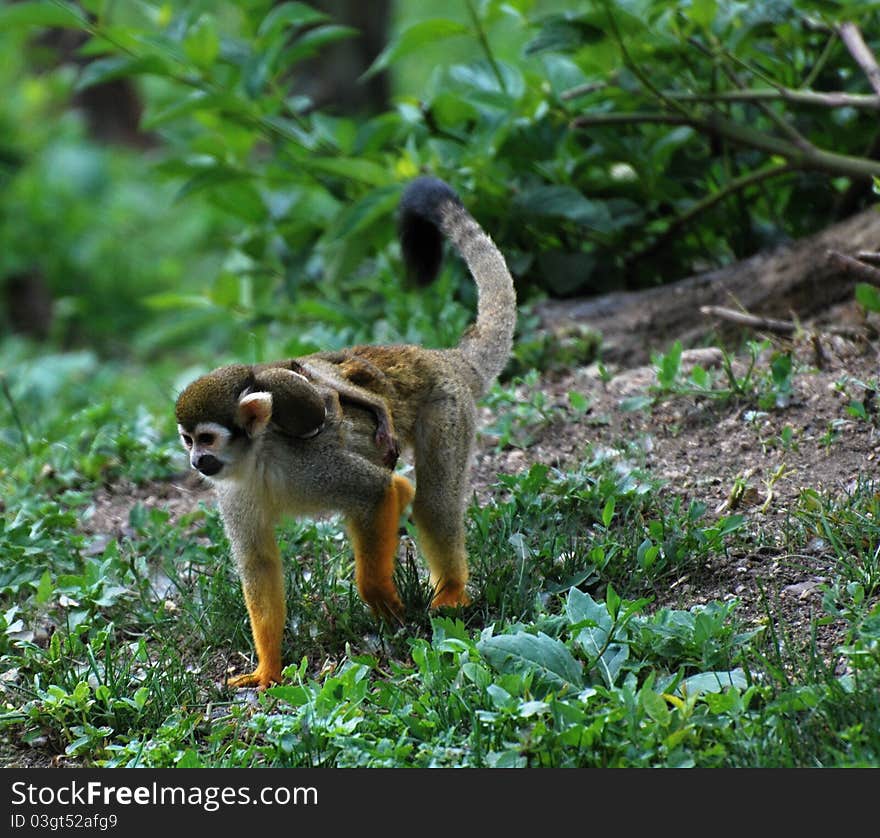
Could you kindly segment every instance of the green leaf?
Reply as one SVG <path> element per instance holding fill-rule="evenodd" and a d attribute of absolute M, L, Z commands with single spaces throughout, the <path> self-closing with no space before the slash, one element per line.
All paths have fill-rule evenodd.
<path fill-rule="evenodd" d="M 647 538 L 642 541 L 637 549 L 636 560 L 639 567 L 645 570 L 650 570 L 659 555 L 659 547 L 652 542 L 650 538 Z"/>
<path fill-rule="evenodd" d="M 211 203 L 225 210 L 230 216 L 239 218 L 249 223 L 258 224 L 264 221 L 268 215 L 266 207 L 258 190 L 250 181 L 242 178 L 229 181 L 221 184 L 211 191 L 210 197 Z"/>
<path fill-rule="evenodd" d="M 681 359 L 683 348 L 681 342 L 677 340 L 672 346 L 667 353 L 661 356 L 658 363 L 657 376 L 659 384 L 663 387 L 671 387 L 677 379 L 680 369 Z"/>
<path fill-rule="evenodd" d="M 156 311 L 177 311 L 191 309 L 211 309 L 215 308 L 214 304 L 203 295 L 185 295 L 174 292 L 167 292 L 146 296 L 142 301 L 149 309 Z"/>
<path fill-rule="evenodd" d="M 566 615 L 571 625 L 575 626 L 587 623 L 603 626 L 610 630 L 611 618 L 604 603 L 598 603 L 588 594 L 583 592 L 576 588 L 571 588 L 566 603 Z"/>
<path fill-rule="evenodd" d="M 258 28 L 258 34 L 261 38 L 280 28 L 287 27 L 299 27 L 325 21 L 329 19 L 328 15 L 314 9 L 306 4 L 298 2 L 284 2 L 273 8 L 266 16 Z"/>
<path fill-rule="evenodd" d="M 708 371 L 699 365 L 695 365 L 691 370 L 690 377 L 692 382 L 698 387 L 706 390 L 711 389 L 712 380 Z"/>
<path fill-rule="evenodd" d="M 649 717 L 663 727 L 669 724 L 671 714 L 663 696 L 646 686 L 640 692 L 640 702 Z"/>
<path fill-rule="evenodd" d="M 165 61 L 158 56 L 151 55 L 142 57 L 117 56 L 99 60 L 90 63 L 84 67 L 76 84 L 76 90 L 82 90 L 91 86 L 119 78 L 144 74 L 169 75 L 169 68 Z"/>
<path fill-rule="evenodd" d="M 619 408 L 625 412 L 634 412 L 643 410 L 651 407 L 655 401 L 651 396 L 638 395 L 622 399 L 619 403 Z"/>
<path fill-rule="evenodd" d="M 618 615 L 621 603 L 621 599 L 609 581 L 606 592 L 606 607 L 608 612 L 612 619 L 616 619 Z"/>
<path fill-rule="evenodd" d="M 516 207 L 525 214 L 566 219 L 603 232 L 608 232 L 611 228 L 611 218 L 604 202 L 589 200 L 572 186 L 547 185 L 525 190 L 516 200 Z"/>
<path fill-rule="evenodd" d="M 13 4 L 6 3 L 0 10 L 0 29 L 16 26 L 32 26 L 74 28 L 85 28 L 85 18 L 71 5 L 46 2 L 21 2 Z"/>
<path fill-rule="evenodd" d="M 232 94 L 224 93 L 208 94 L 201 90 L 197 90 L 180 99 L 173 102 L 155 113 L 148 113 L 142 121 L 142 127 L 146 130 L 152 130 L 165 124 L 201 111 L 217 110 L 229 113 L 246 115 L 248 111 L 246 104 Z"/>
<path fill-rule="evenodd" d="M 199 67 L 205 69 L 213 65 L 219 53 L 220 44 L 214 19 L 211 15 L 202 15 L 189 29 L 183 41 L 183 48 L 188 58 Z"/>
<path fill-rule="evenodd" d="M 558 95 L 587 82 L 587 77 L 577 63 L 564 56 L 552 54 L 544 56 L 542 62 L 547 78 L 554 93 Z"/>
<path fill-rule="evenodd" d="M 567 252 L 556 249 L 544 251 L 538 255 L 538 263 L 541 272 L 553 293 L 560 296 L 569 295 L 588 285 L 592 286 L 595 270 L 597 264 L 595 254 L 588 252 Z"/>
<path fill-rule="evenodd" d="M 366 79 L 384 70 L 392 63 L 402 57 L 416 52 L 424 46 L 454 37 L 469 34 L 469 29 L 461 23 L 447 19 L 431 19 L 417 23 L 406 29 L 396 38 L 392 39 L 388 45 L 379 55 L 361 77 Z"/>
<path fill-rule="evenodd" d="M 585 414 L 589 408 L 590 404 L 590 400 L 580 392 L 574 391 L 568 391 L 568 397 L 572 410 L 579 414 Z"/>
<path fill-rule="evenodd" d="M 485 58 L 470 64 L 459 64 L 452 67 L 449 73 L 450 79 L 457 84 L 458 92 L 472 102 L 485 104 L 495 109 L 510 110 L 513 101 L 519 100 L 525 93 L 525 79 L 522 72 L 516 65 L 502 61 L 491 63 Z"/>
<path fill-rule="evenodd" d="M 268 689 L 266 694 L 295 706 L 301 706 L 308 703 L 312 698 L 310 691 L 305 686 L 299 685 L 278 685 Z"/>
<path fill-rule="evenodd" d="M 35 599 L 38 604 L 43 604 L 49 601 L 54 588 L 51 576 L 47 568 L 43 573 L 38 584 L 35 596 Z"/>
<path fill-rule="evenodd" d="M 370 226 L 379 219 L 391 215 L 397 205 L 401 189 L 400 185 L 395 184 L 388 186 L 382 187 L 369 193 L 363 198 L 341 213 L 339 218 L 328 236 L 333 239 L 342 239 L 350 237 L 355 233 L 363 230 Z"/>
<path fill-rule="evenodd" d="M 386 186 L 394 181 L 394 176 L 388 167 L 382 166 L 369 160 L 361 158 L 335 157 L 327 157 L 323 158 L 310 158 L 308 163 L 309 169 L 340 176 L 346 179 L 360 182 L 379 187 Z"/>
<path fill-rule="evenodd" d="M 213 166 L 196 174 L 181 187 L 175 197 L 176 203 L 191 195 L 212 187 L 239 180 L 248 179 L 248 175 L 236 169 L 224 166 Z"/>
<path fill-rule="evenodd" d="M 685 7 L 683 11 L 689 18 L 701 27 L 707 27 L 711 25 L 715 18 L 717 13 L 717 0 L 691 0 L 689 8 Z"/>
<path fill-rule="evenodd" d="M 176 763 L 176 768 L 200 768 L 204 766 L 197 752 L 192 749 L 187 749 Z"/>
<path fill-rule="evenodd" d="M 525 632 L 490 637 L 478 643 L 478 650 L 494 669 L 500 672 L 517 674 L 534 673 L 536 677 L 535 687 L 540 685 L 545 691 L 579 688 L 583 685 L 581 666 L 562 642 L 542 633 L 536 635 Z"/>
<path fill-rule="evenodd" d="M 298 61 L 318 53 L 323 46 L 337 41 L 356 37 L 360 34 L 358 30 L 352 27 L 339 25 L 326 25 L 309 30 L 296 39 L 292 46 L 283 53 L 281 63 L 285 66 L 289 66 Z"/>
<path fill-rule="evenodd" d="M 604 526 L 608 529 L 613 519 L 615 507 L 615 496 L 611 495 L 606 502 L 603 508 L 601 517 Z"/>
<path fill-rule="evenodd" d="M 621 643 L 610 643 L 604 651 L 596 663 L 596 665 L 607 687 L 613 687 L 625 663 L 629 658 L 629 645 Z"/>
<path fill-rule="evenodd" d="M 684 695 L 690 695 L 721 692 L 732 687 L 737 689 L 744 690 L 749 686 L 744 672 L 741 668 L 728 671 L 715 671 L 699 673 L 684 679 L 678 690 Z"/>
<path fill-rule="evenodd" d="M 855 297 L 857 302 L 868 311 L 875 312 L 880 312 L 880 288 L 870 284 L 864 283 L 857 283 L 855 290 Z"/>

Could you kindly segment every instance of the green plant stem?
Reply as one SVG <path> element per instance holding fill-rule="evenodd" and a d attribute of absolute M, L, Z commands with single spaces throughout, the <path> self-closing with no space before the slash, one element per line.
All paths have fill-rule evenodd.
<path fill-rule="evenodd" d="M 465 4 L 473 24 L 476 36 L 495 76 L 500 88 L 502 92 L 507 93 L 507 87 L 499 66 L 494 56 L 490 45 L 481 21 L 474 6 L 473 0 L 465 0 Z"/>
<path fill-rule="evenodd" d="M 668 228 L 650 244 L 640 250 L 631 252 L 626 259 L 628 263 L 644 258 L 662 248 L 664 244 L 676 235 L 678 231 L 698 215 L 731 196 L 761 182 L 793 172 L 796 168 L 788 163 L 771 166 L 743 175 L 732 180 L 716 192 L 703 198 L 695 203 L 685 211 L 672 219 Z"/>
<path fill-rule="evenodd" d="M 689 118 L 691 113 L 680 103 L 670 99 L 658 88 L 654 84 L 637 63 L 632 58 L 611 11 L 610 5 L 607 1 L 603 3 L 612 33 L 618 45 L 626 65 L 634 74 L 648 91 L 671 111 L 677 112 Z"/>
<path fill-rule="evenodd" d="M 833 51 L 836 46 L 840 42 L 836 32 L 832 32 L 831 36 L 827 40 L 821 52 L 814 65 L 801 85 L 802 90 L 811 88 L 813 84 L 823 70 Z"/>
<path fill-rule="evenodd" d="M 23 451 L 28 458 L 31 454 L 31 450 L 26 432 L 15 402 L 10 391 L 5 375 L 0 374 L 0 384 L 5 398 L 9 405 L 11 414 L 14 422 L 19 432 L 22 442 Z"/>

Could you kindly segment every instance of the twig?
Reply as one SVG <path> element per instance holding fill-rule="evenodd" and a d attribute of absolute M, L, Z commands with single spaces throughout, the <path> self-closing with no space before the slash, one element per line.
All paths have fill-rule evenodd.
<path fill-rule="evenodd" d="M 744 312 L 720 306 L 707 305 L 700 308 L 701 313 L 757 330 L 782 335 L 793 335 L 802 327 L 794 322 L 761 317 Z M 822 326 L 821 333 L 832 334 L 852 340 L 860 340 L 865 338 L 865 331 L 843 326 Z M 817 336 L 814 332 L 812 336 L 817 354 L 821 353 L 821 347 L 816 346 Z"/>
<path fill-rule="evenodd" d="M 864 41 L 858 28 L 853 22 L 844 22 L 838 26 L 838 33 L 853 57 L 862 69 L 875 92 L 880 96 L 880 67 L 870 49 Z"/>
<path fill-rule="evenodd" d="M 836 31 L 831 31 L 823 49 L 807 76 L 800 85 L 802 89 L 810 89 L 824 69 L 834 49 L 837 45 L 839 41 Z"/>
<path fill-rule="evenodd" d="M 808 152 L 814 149 L 813 144 L 799 132 L 793 124 L 786 120 L 784 116 L 778 113 L 763 100 L 758 100 L 753 103 L 785 136 L 799 148 Z M 744 90 L 748 87 L 741 81 L 735 71 L 724 63 L 720 67 L 730 81 L 740 90 Z M 725 51 L 724 56 L 730 60 L 731 55 Z"/>
<path fill-rule="evenodd" d="M 597 81 L 578 85 L 560 93 L 560 99 L 567 101 L 606 88 L 610 85 L 605 81 Z"/>
<path fill-rule="evenodd" d="M 788 87 L 770 88 L 743 89 L 713 93 L 692 93 L 686 94 L 666 93 L 668 97 L 687 102 L 751 102 L 780 100 L 796 104 L 812 105 L 831 108 L 850 107 L 857 109 L 880 110 L 880 95 L 864 94 L 850 94 L 836 91 L 824 92 L 809 90 L 795 90 Z"/>
<path fill-rule="evenodd" d="M 709 305 L 700 307 L 701 314 L 712 316 L 744 326 L 783 335 L 790 335 L 796 332 L 799 327 L 795 322 L 760 317 L 725 307 Z"/>
<path fill-rule="evenodd" d="M 671 111 L 678 112 L 686 116 L 690 116 L 689 111 L 681 104 L 666 97 L 663 91 L 659 89 L 642 69 L 638 63 L 634 61 L 627 47 L 626 41 L 618 28 L 616 19 L 613 14 L 607 0 L 603 0 L 602 4 L 604 8 L 611 30 L 612 35 L 616 41 L 624 60 L 625 64 L 642 84 L 644 88 Z"/>
<path fill-rule="evenodd" d="M 492 51 L 487 37 L 481 21 L 472 1 L 473 0 L 466 0 L 465 4 L 472 21 L 477 38 L 493 73 L 499 85 L 499 89 L 504 93 L 508 92 L 504 77 Z"/>
<path fill-rule="evenodd" d="M 829 262 L 843 273 L 853 275 L 857 278 L 865 282 L 876 286 L 880 286 L 880 269 L 874 267 L 838 251 L 832 250 L 827 251 L 827 258 Z"/>
<path fill-rule="evenodd" d="M 872 251 L 858 251 L 856 257 L 861 261 L 870 264 L 880 264 L 880 252 Z"/>
<path fill-rule="evenodd" d="M 780 176 L 794 171 L 794 167 L 786 163 L 765 168 L 736 178 L 727 183 L 724 187 L 694 203 L 685 211 L 673 218 L 666 230 L 652 242 L 640 250 L 634 250 L 630 252 L 626 260 L 629 264 L 657 251 L 684 226 L 694 218 L 730 196 L 742 191 L 751 186 L 774 177 Z"/>

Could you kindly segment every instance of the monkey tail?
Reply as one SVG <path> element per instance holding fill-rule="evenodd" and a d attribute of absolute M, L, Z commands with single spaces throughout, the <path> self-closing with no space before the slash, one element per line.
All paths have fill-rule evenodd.
<path fill-rule="evenodd" d="M 476 321 L 463 335 L 458 348 L 475 369 L 480 380 L 480 389 L 476 396 L 482 395 L 504 367 L 510 355 L 516 321 L 516 299 L 513 281 L 502 255 L 495 244 L 465 208 L 452 188 L 442 180 L 430 177 L 414 179 L 405 189 L 400 206 L 400 237 L 403 255 L 409 272 L 421 284 L 427 284 L 437 276 L 442 259 L 442 240 L 445 235 L 466 263 L 478 288 L 478 308 Z"/>

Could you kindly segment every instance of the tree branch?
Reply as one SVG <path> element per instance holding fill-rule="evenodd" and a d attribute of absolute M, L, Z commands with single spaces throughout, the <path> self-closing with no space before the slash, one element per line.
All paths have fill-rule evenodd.
<path fill-rule="evenodd" d="M 793 322 L 761 317 L 721 306 L 709 305 L 700 307 L 700 312 L 707 316 L 711 316 L 758 330 L 767 331 L 777 334 L 786 335 L 794 334 L 798 328 L 797 324 Z"/>
<path fill-rule="evenodd" d="M 792 103 L 831 108 L 850 107 L 857 109 L 880 110 L 880 95 L 862 94 L 850 94 L 839 92 L 822 92 L 810 90 L 796 90 L 789 88 L 770 88 L 746 89 L 713 93 L 696 93 L 686 94 L 666 93 L 668 97 L 687 102 L 737 102 L 784 101 Z"/>
<path fill-rule="evenodd" d="M 876 286 L 880 286 L 880 269 L 864 263 L 855 258 L 834 250 L 829 250 L 827 254 L 828 261 L 843 273 L 853 275 L 858 279 Z"/>
<path fill-rule="evenodd" d="M 853 22 L 844 22 L 838 26 L 838 33 L 853 57 L 862 69 L 875 92 L 880 96 L 880 67 L 868 46 L 864 41 L 858 28 Z"/>
<path fill-rule="evenodd" d="M 690 125 L 704 133 L 724 138 L 740 144 L 783 157 L 791 166 L 798 169 L 820 171 L 830 174 L 863 178 L 880 177 L 880 161 L 876 161 L 829 152 L 815 147 L 801 148 L 790 142 L 738 124 L 716 113 L 704 118 L 679 114 L 636 111 L 628 113 L 612 113 L 583 115 L 572 120 L 572 127 L 579 129 L 596 125 L 635 124 L 655 123 L 659 124 Z"/>

